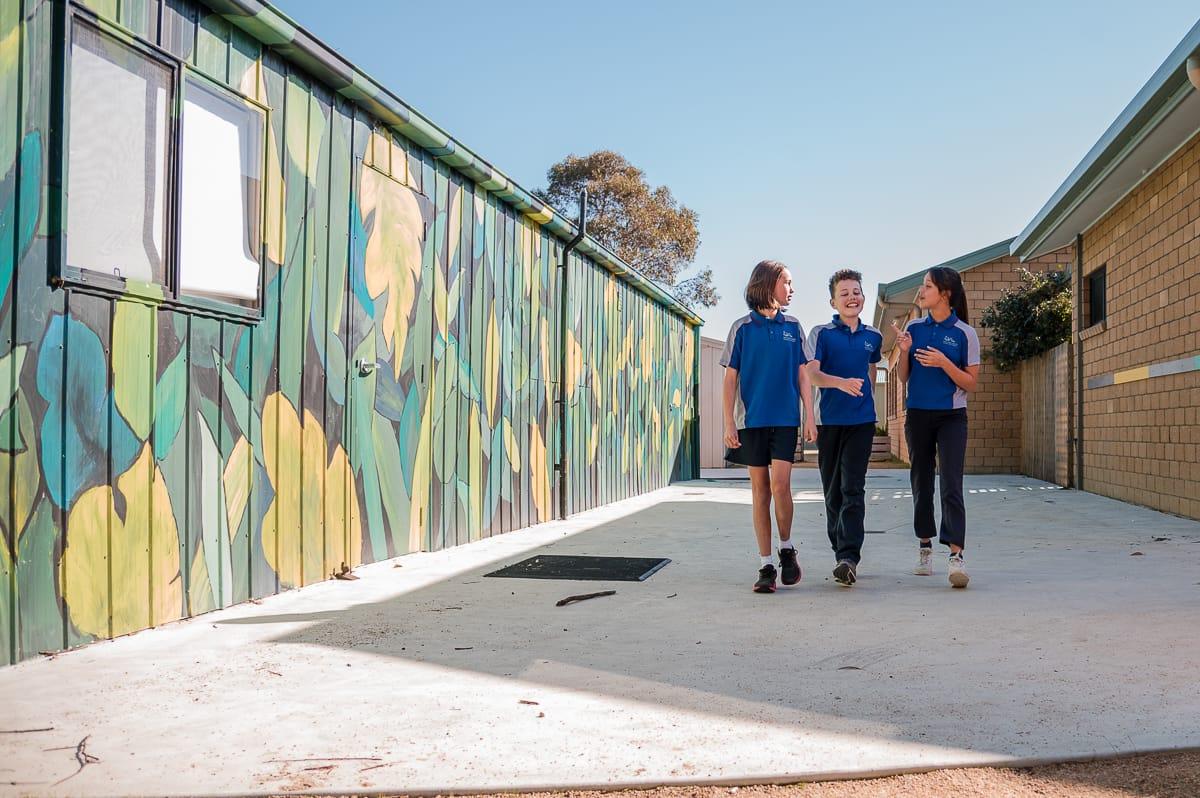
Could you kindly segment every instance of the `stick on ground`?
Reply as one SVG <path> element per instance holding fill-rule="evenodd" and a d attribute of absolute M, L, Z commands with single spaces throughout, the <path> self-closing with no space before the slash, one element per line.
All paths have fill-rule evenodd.
<path fill-rule="evenodd" d="M 556 602 L 556 606 L 561 607 L 575 602 L 587 600 L 599 597 L 614 595 L 616 594 L 616 590 L 607 590 L 592 593 L 569 596 Z"/>

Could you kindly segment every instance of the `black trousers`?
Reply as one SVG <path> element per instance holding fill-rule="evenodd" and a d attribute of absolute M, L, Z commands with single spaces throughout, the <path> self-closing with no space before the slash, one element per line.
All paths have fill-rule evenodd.
<path fill-rule="evenodd" d="M 828 536 L 837 561 L 846 560 L 858 564 L 864 537 L 865 495 L 865 479 L 872 447 L 875 423 L 853 425 L 819 425 L 818 430 L 818 464 L 824 491 Z"/>
<path fill-rule="evenodd" d="M 952 410 L 931 410 L 909 409 L 906 416 L 905 432 L 911 460 L 910 480 L 914 504 L 914 532 L 919 539 L 930 539 L 936 536 L 942 544 L 963 547 L 965 543 L 966 518 L 962 484 L 968 429 L 967 410 L 961 408 Z M 934 507 L 934 480 L 935 464 L 940 492 L 941 516 L 940 528 L 935 526 Z"/>

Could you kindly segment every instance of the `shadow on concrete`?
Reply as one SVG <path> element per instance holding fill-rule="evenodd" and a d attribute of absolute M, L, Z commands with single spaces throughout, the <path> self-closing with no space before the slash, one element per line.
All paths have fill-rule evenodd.
<path fill-rule="evenodd" d="M 1191 694 L 1186 709 L 1163 695 L 1180 678 L 1175 660 L 1154 654 L 1154 611 L 1178 607 L 1180 583 L 1156 597 L 1139 585 L 1117 584 L 1078 560 L 1072 572 L 1059 557 L 1025 555 L 1056 532 L 1039 525 L 1061 511 L 1041 506 L 1039 491 L 994 495 L 984 480 L 979 499 L 1012 516 L 1011 498 L 1049 515 L 1022 532 L 983 528 L 974 538 L 988 568 L 967 591 L 951 591 L 940 576 L 928 579 L 907 574 L 913 542 L 907 533 L 869 536 L 858 586 L 849 591 L 834 585 L 819 496 L 797 503 L 796 531 L 806 575 L 800 586 L 763 597 L 749 591 L 756 569 L 746 504 L 705 499 L 664 503 L 550 544 L 382 601 L 334 612 L 239 619 L 237 623 L 317 622 L 274 639 L 278 642 L 331 647 L 429 665 L 453 673 L 483 674 L 539 687 L 580 691 L 706 715 L 722 722 L 734 719 L 1014 757 L 1069 756 L 1200 743 L 1193 721 L 1200 699 Z M 642 584 L 485 578 L 484 573 L 538 553 L 670 557 L 671 564 Z M 904 531 L 912 505 L 893 481 L 877 497 L 868 528 Z M 559 608 L 554 601 L 569 595 L 608 589 L 617 594 Z M 1111 551 L 1114 536 L 1102 533 L 1095 545 Z M 689 483 L 680 486 L 685 497 L 693 485 L 722 488 L 736 485 Z"/>

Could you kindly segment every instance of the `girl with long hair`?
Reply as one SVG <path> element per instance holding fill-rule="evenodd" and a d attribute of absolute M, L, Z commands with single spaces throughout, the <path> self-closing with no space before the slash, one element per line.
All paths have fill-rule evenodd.
<path fill-rule="evenodd" d="M 914 504 L 914 531 L 920 542 L 918 560 L 914 573 L 927 576 L 933 573 L 932 540 L 936 533 L 940 543 L 949 547 L 948 575 L 951 586 L 964 589 L 970 581 L 964 563 L 966 517 L 962 485 L 968 430 L 967 395 L 976 389 L 980 367 L 979 336 L 969 324 L 966 295 L 959 272 L 942 266 L 930 269 L 917 293 L 916 303 L 927 315 L 909 322 L 903 331 L 894 323 L 900 355 L 896 371 L 899 379 L 907 384 L 905 433 L 911 460 L 910 480 Z M 941 513 L 940 527 L 934 524 L 934 479 L 935 463 L 939 481 Z"/>

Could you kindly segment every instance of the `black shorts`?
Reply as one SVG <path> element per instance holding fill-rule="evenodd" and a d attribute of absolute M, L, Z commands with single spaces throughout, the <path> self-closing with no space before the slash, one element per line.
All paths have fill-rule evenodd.
<path fill-rule="evenodd" d="M 748 466 L 769 466 L 771 460 L 781 460 L 790 463 L 794 462 L 799 428 L 794 426 L 776 426 L 741 429 L 737 431 L 741 445 L 738 449 L 726 449 L 726 461 Z"/>

